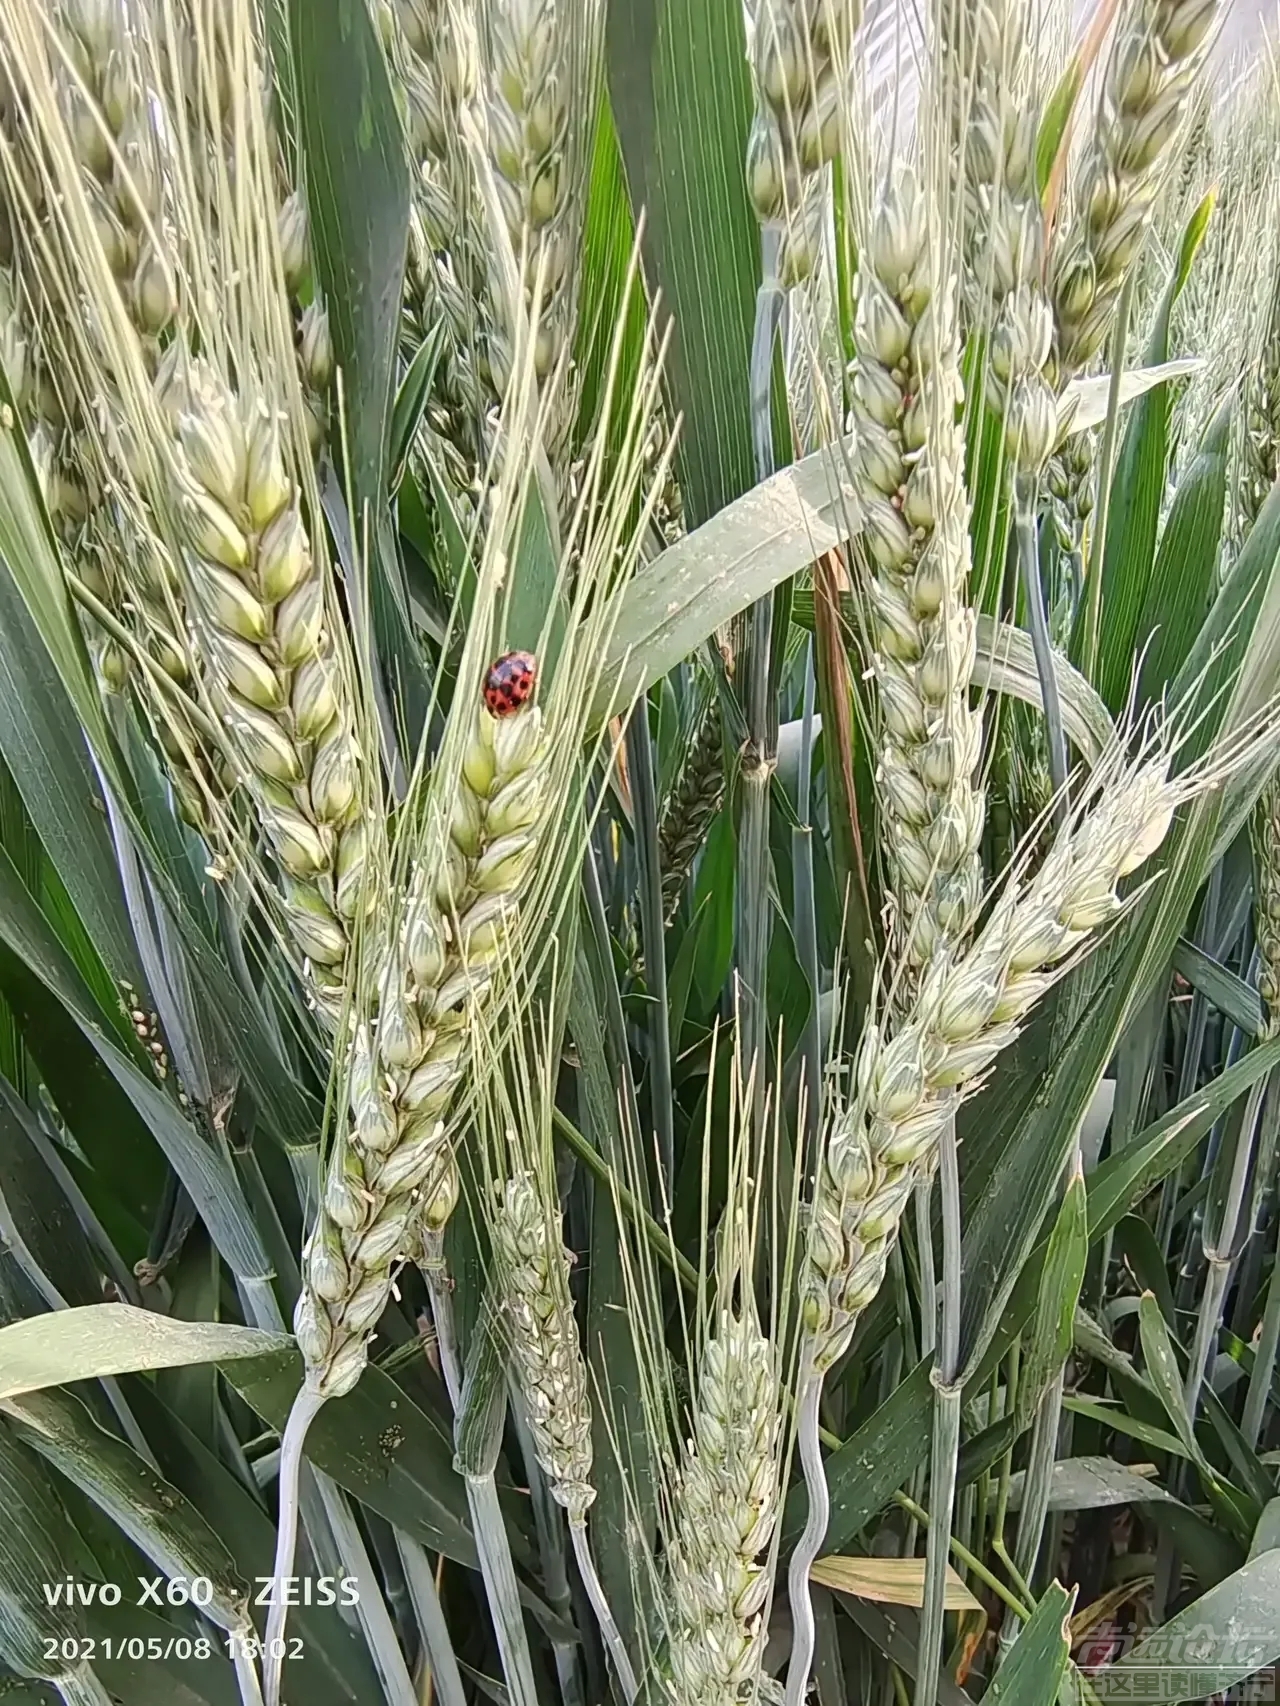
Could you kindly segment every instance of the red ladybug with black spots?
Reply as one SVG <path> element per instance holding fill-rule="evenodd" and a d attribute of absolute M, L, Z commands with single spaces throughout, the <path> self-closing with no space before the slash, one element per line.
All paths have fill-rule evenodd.
<path fill-rule="evenodd" d="M 513 714 L 526 704 L 532 696 L 537 680 L 537 661 L 531 653 L 523 651 L 513 651 L 495 660 L 488 669 L 483 688 L 484 703 L 495 718 L 502 718 Z"/>

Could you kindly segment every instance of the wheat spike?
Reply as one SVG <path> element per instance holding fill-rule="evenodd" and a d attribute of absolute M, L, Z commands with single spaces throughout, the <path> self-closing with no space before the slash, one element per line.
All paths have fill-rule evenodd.
<path fill-rule="evenodd" d="M 990 241 L 992 214 L 1007 196 L 1021 197 L 1032 173 L 1037 114 L 1017 98 L 1026 77 L 1029 20 L 1024 0 L 979 0 L 975 3 L 942 0 L 935 10 L 936 70 L 940 83 L 953 160 L 957 168 L 964 205 L 966 243 L 975 274 L 980 274 L 982 252 Z"/>
<path fill-rule="evenodd" d="M 478 427 L 497 399 L 483 358 L 492 314 L 474 167 L 461 140 L 460 110 L 475 92 L 478 50 L 469 9 L 439 0 L 398 0 L 396 7 L 381 5 L 379 16 L 411 155 L 417 167 L 409 234 L 406 282 L 411 341 L 418 344 L 434 326 L 442 329 L 443 341 L 427 416 L 434 458 L 449 482 L 456 502 L 472 509 L 480 486 Z"/>
<path fill-rule="evenodd" d="M 533 1175 L 525 1170 L 507 1181 L 493 1224 L 494 1252 L 501 1285 L 510 1348 L 538 1461 L 547 1477 L 553 1497 L 567 1510 L 571 1521 L 582 1521 L 596 1494 L 592 1481 L 591 1411 L 584 1365 L 567 1281 L 570 1259 L 560 1239 L 559 1224 L 551 1225 Z"/>
<path fill-rule="evenodd" d="M 1005 420 L 1006 453 L 1013 473 L 1037 476 L 1053 446 L 1057 426 L 1051 362 L 1054 319 L 1043 288 L 1044 220 L 1035 175 L 1035 148 L 1040 114 L 1034 95 L 1027 95 L 1030 20 L 1023 0 L 981 0 L 974 6 L 945 0 L 936 11 L 941 102 L 950 127 L 953 156 L 960 169 L 968 299 L 960 303 L 967 319 L 990 331 L 985 372 L 988 402 Z"/>
<path fill-rule="evenodd" d="M 1051 456 L 1047 466 L 1045 483 L 1053 504 L 1061 548 L 1067 552 L 1083 550 L 1086 529 L 1094 506 L 1094 448 L 1092 435 L 1087 431 L 1074 435 Z"/>
<path fill-rule="evenodd" d="M 1101 102 L 1087 157 L 1079 212 L 1055 253 L 1051 290 L 1056 321 L 1056 352 L 1061 382 L 1084 367 L 1103 347 L 1123 284 L 1143 244 L 1159 187 L 1157 168 L 1182 123 L 1185 105 L 1203 58 L 1202 51 L 1218 13 L 1217 0 L 1132 0 L 1121 21 L 1105 71 Z"/>
<path fill-rule="evenodd" d="M 638 1694 L 635 1672 L 598 1575 L 588 1536 L 588 1512 L 597 1495 L 593 1480 L 593 1416 L 587 1374 L 568 1278 L 573 1258 L 564 1243 L 550 1124 L 555 1084 L 544 1030 L 537 1063 L 527 1051 L 524 1028 L 518 1020 L 504 1038 L 486 1029 L 485 1044 L 504 1060 L 507 1070 L 494 1075 L 478 1108 L 478 1128 L 493 1143 L 485 1164 L 495 1163 L 499 1172 L 486 1196 L 493 1260 L 492 1282 L 511 1370 L 537 1461 L 555 1501 L 566 1511 L 574 1555 L 624 1700 L 630 1706 Z M 552 984 L 560 974 L 551 967 Z"/>
<path fill-rule="evenodd" d="M 562 509 L 571 508 L 574 478 L 567 462 L 577 405 L 569 356 L 574 330 L 581 222 L 594 113 L 595 68 L 601 17 L 596 0 L 493 0 L 482 41 L 487 110 L 485 128 L 499 206 L 517 266 L 522 303 L 511 303 L 498 266 L 492 291 L 496 321 L 488 353 L 491 379 L 504 397 L 511 381 L 511 356 L 522 339 L 516 325 L 520 312 L 529 311 L 533 371 L 544 393 L 542 438 L 561 489 Z"/>
<path fill-rule="evenodd" d="M 53 74 L 69 137 L 83 173 L 97 236 L 125 305 L 153 360 L 158 352 L 157 338 L 171 322 L 176 308 L 175 282 L 162 245 L 162 184 L 154 124 L 122 7 L 69 0 L 58 9 L 60 42 L 66 56 L 54 59 Z"/>
<path fill-rule="evenodd" d="M 872 646 L 882 721 L 878 782 L 890 828 L 885 837 L 900 931 L 909 968 L 924 967 L 938 942 L 962 929 L 981 896 L 980 844 L 984 798 L 974 780 L 981 744 L 981 716 L 968 705 L 975 644 L 975 616 L 966 603 L 969 561 L 968 510 L 957 409 L 962 395 L 955 302 L 950 282 L 937 276 L 926 218 L 926 199 L 914 177 L 900 173 L 876 212 L 858 279 L 852 381 L 855 479 L 864 505 L 864 541 L 874 568 L 869 593 Z"/>
<path fill-rule="evenodd" d="M 1116 887 L 1159 849 L 1178 804 L 1196 790 L 1193 780 L 1169 778 L 1167 755 L 1158 752 L 1124 765 L 1114 754 L 1089 809 L 1059 835 L 1045 862 L 1027 885 L 1008 887 L 977 939 L 965 949 L 940 956 L 931 966 L 910 1009 L 895 1027 L 869 1026 L 859 1051 L 855 1100 L 834 1109 L 813 1199 L 802 1277 L 803 1317 L 816 1370 L 824 1370 L 846 1349 L 860 1313 L 878 1292 L 906 1203 L 917 1180 L 932 1166 L 941 1131 L 1052 983 L 1123 906 Z"/>
<path fill-rule="evenodd" d="M 781 1430 L 774 1348 L 751 1316 L 722 1311 L 702 1351 L 691 1433 L 673 1491 L 674 1523 L 668 1566 L 675 1616 L 668 1657 L 672 1691 L 676 1701 L 730 1706 L 750 1696 L 758 1684 L 767 1631 L 762 1613 L 773 1582 L 766 1563 L 782 1501 L 777 1457 Z"/>
<path fill-rule="evenodd" d="M 171 460 L 172 502 L 185 522 L 189 548 L 185 561 L 188 596 L 205 649 L 209 689 L 227 727 L 229 742 L 260 807 L 264 830 L 287 880 L 284 915 L 295 942 L 311 968 L 319 1007 L 334 1023 L 352 926 L 363 894 L 365 833 L 359 820 L 365 762 L 353 728 L 341 664 L 334 651 L 324 577 L 312 554 L 297 487 L 285 467 L 279 421 L 263 397 L 239 398 L 207 362 L 178 359 L 166 370 L 160 400 L 176 434 Z"/>
<path fill-rule="evenodd" d="M 669 921 L 674 915 L 695 858 L 724 797 L 723 728 L 716 703 L 708 704 L 697 724 L 684 761 L 660 816 L 659 829 L 664 913 Z"/>
<path fill-rule="evenodd" d="M 68 4 L 51 15 L 50 54 L 13 32 L 14 80 L 25 96 L 3 116 L 8 202 L 4 224 L 3 326 L 5 366 L 52 523 L 63 548 L 88 645 L 105 693 L 133 692 L 166 759 L 178 809 L 191 824 L 208 829 L 207 802 L 221 790 L 216 745 L 196 731 L 203 721 L 193 696 L 198 663 L 191 650 L 182 594 L 170 554 L 156 546 L 125 501 L 100 428 L 104 398 L 78 387 L 76 336 L 65 328 L 65 290 L 58 275 L 75 270 L 65 251 L 75 243 L 93 248 L 126 316 L 118 331 L 132 340 L 139 365 L 152 372 L 159 361 L 160 341 L 176 312 L 176 287 L 166 251 L 163 181 L 156 123 L 123 9 Z M 85 214 L 80 236 L 61 217 L 60 170 L 74 170 Z M 114 631 L 89 613 L 95 599 L 115 625 Z M 153 684 L 158 673 L 167 685 L 159 703 Z"/>
<path fill-rule="evenodd" d="M 458 1196 L 457 1168 L 442 1122 L 467 1071 L 468 1031 L 518 923 L 520 897 L 532 868 L 547 803 L 546 749 L 540 708 L 531 704 L 500 720 L 479 711 L 446 828 L 424 846 L 395 938 L 386 944 L 376 1018 L 357 1033 L 348 1087 L 351 1120 L 332 1156 L 319 1219 L 305 1251 L 305 1282 L 294 1324 L 315 1387 L 329 1396 L 350 1389 L 365 1366 L 368 1338 L 388 1298 L 395 1265 L 424 1246 L 431 1259 Z"/>
<path fill-rule="evenodd" d="M 760 221 L 779 230 L 777 277 L 784 286 L 798 285 L 812 272 L 820 248 L 823 213 L 822 167 L 839 152 L 843 138 L 850 45 L 861 18 L 861 0 L 760 0 L 754 16 L 753 43 L 756 107 L 746 151 L 747 190 Z"/>

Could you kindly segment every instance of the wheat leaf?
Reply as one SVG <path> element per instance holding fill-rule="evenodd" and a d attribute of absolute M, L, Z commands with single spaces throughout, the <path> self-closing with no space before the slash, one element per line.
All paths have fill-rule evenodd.
<path fill-rule="evenodd" d="M 925 1558 L 857 1558 L 836 1555 L 819 1559 L 810 1570 L 812 1580 L 835 1591 L 875 1602 L 920 1607 L 923 1603 Z M 945 1600 L 946 1610 L 960 1612 L 981 1610 L 980 1603 L 967 1588 L 955 1570 L 948 1565 Z"/>

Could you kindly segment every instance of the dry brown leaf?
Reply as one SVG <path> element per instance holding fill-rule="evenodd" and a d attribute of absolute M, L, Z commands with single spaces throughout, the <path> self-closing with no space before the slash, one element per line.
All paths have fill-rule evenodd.
<path fill-rule="evenodd" d="M 872 1601 L 920 1608 L 923 1604 L 926 1560 L 922 1558 L 904 1558 L 848 1557 L 833 1555 L 816 1561 L 810 1572 L 812 1580 L 835 1591 Z M 952 1567 L 948 1565 L 944 1607 L 949 1611 L 981 1611 L 982 1607 Z"/>

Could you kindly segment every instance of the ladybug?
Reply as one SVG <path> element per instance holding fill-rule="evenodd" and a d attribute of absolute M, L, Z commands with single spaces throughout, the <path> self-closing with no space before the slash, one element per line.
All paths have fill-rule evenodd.
<path fill-rule="evenodd" d="M 486 674 L 483 691 L 486 707 L 495 718 L 506 717 L 518 711 L 530 698 L 537 682 L 537 661 L 530 652 L 514 651 L 502 656 L 492 663 Z"/>

